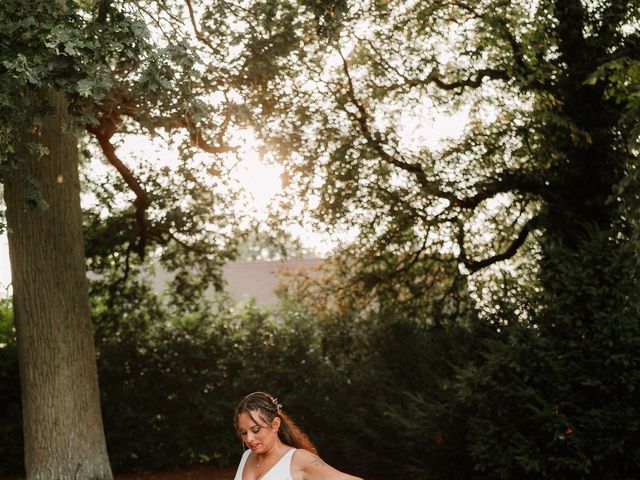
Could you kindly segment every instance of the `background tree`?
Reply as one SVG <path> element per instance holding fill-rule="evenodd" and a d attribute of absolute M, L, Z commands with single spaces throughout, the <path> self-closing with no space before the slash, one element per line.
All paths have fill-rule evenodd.
<path fill-rule="evenodd" d="M 345 284 L 362 278 L 377 264 L 377 274 L 366 276 L 383 290 L 389 279 L 404 275 L 418 294 L 428 296 L 426 274 L 405 275 L 453 257 L 472 285 L 482 316 L 494 329 L 495 340 L 483 343 L 483 368 L 471 364 L 458 385 L 460 407 L 471 417 L 466 429 L 458 430 L 479 478 L 542 478 L 546 476 L 631 478 L 639 472 L 628 460 L 637 456 L 636 403 L 638 350 L 637 244 L 637 120 L 631 112 L 636 108 L 640 4 L 636 2 L 562 0 L 531 3 L 498 0 L 483 2 L 357 2 L 337 9 L 332 3 L 315 2 L 326 21 L 320 27 L 298 15 L 300 43 L 285 59 L 268 57 L 280 74 L 268 83 L 250 82 L 265 113 L 263 134 L 279 151 L 293 190 L 307 200 L 314 219 L 331 229 L 351 229 L 358 237 L 344 259 L 352 265 Z M 448 114 L 463 121 L 460 134 L 436 140 L 426 124 L 443 122 Z M 507 301 L 497 301 L 496 292 L 507 293 Z"/>
<path fill-rule="evenodd" d="M 239 46 L 231 37 L 243 35 L 221 22 L 206 39 L 198 32 L 191 4 L 105 1 L 93 2 L 31 2 L 10 1 L 2 3 L 1 75 L 2 92 L 2 148 L 0 156 L 12 270 L 15 318 L 22 383 L 27 478 L 111 477 L 102 428 L 89 308 L 78 175 L 78 140 L 88 133 L 132 193 L 130 209 L 111 203 L 118 215 L 107 219 L 102 211 L 92 217 L 92 249 L 105 265 L 116 260 L 120 278 L 126 278 L 134 263 L 133 254 L 142 260 L 150 251 L 176 271 L 181 301 L 210 283 L 219 285 L 222 260 L 233 255 L 234 229 L 225 210 L 227 203 L 211 204 L 223 198 L 207 192 L 207 177 L 224 174 L 220 156 L 233 150 L 228 144 L 228 125 L 242 117 L 242 109 L 232 87 L 234 65 L 229 50 Z M 178 167 L 142 175 L 120 158 L 117 142 L 121 133 L 151 134 L 182 130 L 185 141 Z M 160 176 L 178 175 L 189 191 L 166 193 L 171 180 Z M 201 281 L 186 277 L 185 262 L 197 263 Z M 205 41 L 210 53 L 201 60 L 191 42 Z M 109 234 L 115 241 L 106 254 L 98 239 Z M 211 154 L 206 162 L 192 159 L 195 150 Z M 228 15 L 246 15 L 248 10 L 237 8 Z"/>

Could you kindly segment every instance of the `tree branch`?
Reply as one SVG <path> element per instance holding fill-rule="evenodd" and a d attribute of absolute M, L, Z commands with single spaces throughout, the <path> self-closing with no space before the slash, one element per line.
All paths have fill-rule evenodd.
<path fill-rule="evenodd" d="M 194 146 L 208 153 L 215 154 L 230 152 L 234 152 L 238 150 L 238 148 L 227 145 L 214 145 L 205 140 L 202 134 L 202 130 L 196 126 L 196 125 L 189 115 L 185 115 L 184 119 L 177 120 L 173 123 L 178 127 L 182 127 L 186 128 Z M 230 123 L 230 114 L 227 113 L 218 133 L 218 137 L 222 138 L 224 135 Z"/>
<path fill-rule="evenodd" d="M 491 80 L 502 80 L 507 81 L 512 78 L 503 70 L 491 68 L 485 68 L 477 71 L 474 75 L 461 80 L 449 82 L 443 80 L 438 72 L 434 68 L 424 80 L 417 82 L 425 84 L 433 84 L 442 90 L 449 91 L 457 89 L 469 88 L 477 88 L 481 86 L 484 78 L 488 78 Z"/>
<path fill-rule="evenodd" d="M 483 202 L 501 193 L 516 192 L 538 195 L 544 197 L 548 194 L 548 190 L 544 184 L 537 180 L 534 173 L 524 173 L 520 170 L 514 170 L 510 171 L 504 171 L 497 174 L 497 179 L 490 181 L 482 182 L 474 186 L 477 192 L 476 194 L 462 198 L 457 198 L 452 205 L 465 209 L 473 209 Z"/>
<path fill-rule="evenodd" d="M 150 236 L 157 240 L 162 244 L 167 244 L 169 240 L 173 240 L 186 250 L 192 252 L 204 255 L 214 253 L 216 253 L 215 250 L 204 248 L 189 244 L 181 240 L 166 226 L 154 225 L 149 227 L 149 236 Z"/>
<path fill-rule="evenodd" d="M 140 236 L 137 247 L 137 253 L 141 259 L 144 259 L 144 254 L 147 236 L 147 230 L 146 211 L 151 203 L 149 196 L 132 173 L 118 157 L 116 153 L 115 147 L 111 144 L 110 139 L 116 130 L 116 123 L 112 117 L 103 117 L 98 126 L 87 125 L 85 129 L 96 137 L 107 159 L 117 170 L 136 196 L 134 203 L 136 210 L 136 218 Z"/>
<path fill-rule="evenodd" d="M 432 182 L 427 177 L 425 172 L 419 164 L 407 162 L 389 154 L 383 147 L 380 134 L 372 132 L 369 126 L 369 115 L 364 106 L 357 97 L 351 76 L 349 70 L 348 64 L 341 51 L 337 49 L 343 63 L 343 70 L 347 79 L 348 92 L 351 103 L 357 108 L 358 114 L 354 115 L 349 112 L 346 112 L 355 118 L 361 132 L 366 139 L 368 144 L 386 161 L 414 175 L 425 193 L 453 201 L 457 200 L 453 194 L 440 189 Z"/>
<path fill-rule="evenodd" d="M 342 60 L 343 68 L 347 81 L 348 94 L 350 101 L 357 109 L 357 114 L 347 111 L 356 121 L 363 136 L 383 160 L 409 173 L 413 174 L 425 194 L 448 200 L 453 207 L 472 210 L 484 201 L 500 193 L 515 191 L 543 196 L 547 194 L 547 188 L 538 181 L 533 173 L 526 174 L 519 170 L 500 172 L 496 180 L 492 180 L 475 185 L 476 194 L 466 197 L 458 197 L 455 193 L 443 189 L 427 177 L 426 173 L 418 163 L 411 163 L 389 153 L 385 150 L 381 134 L 372 132 L 369 123 L 370 116 L 362 102 L 358 99 L 349 69 L 348 63 L 340 50 L 337 50 Z"/>
<path fill-rule="evenodd" d="M 524 225 L 517 236 L 506 249 L 502 252 L 479 261 L 475 261 L 468 258 L 463 247 L 464 241 L 464 233 L 460 227 L 458 240 L 460 243 L 460 247 L 461 251 L 460 258 L 464 265 L 469 269 L 472 274 L 493 264 L 513 257 L 524 243 L 529 233 L 534 227 L 538 217 L 531 217 Z"/>
<path fill-rule="evenodd" d="M 428 239 L 428 235 L 425 236 L 421 245 L 411 256 L 411 257 L 408 261 L 397 268 L 393 272 L 394 276 L 402 274 L 411 270 L 417 263 L 420 259 L 427 247 Z"/>
<path fill-rule="evenodd" d="M 197 39 L 202 42 L 210 48 L 212 52 L 218 52 L 218 49 L 211 43 L 209 39 L 204 36 L 198 29 L 192 4 L 190 0 L 185 0 L 189 13 L 190 21 L 195 34 Z"/>

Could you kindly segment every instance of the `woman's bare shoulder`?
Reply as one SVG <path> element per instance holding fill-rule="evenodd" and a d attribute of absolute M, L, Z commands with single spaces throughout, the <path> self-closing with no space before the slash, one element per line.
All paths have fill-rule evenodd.
<path fill-rule="evenodd" d="M 303 449 L 297 449 L 294 453 L 292 459 L 292 466 L 303 467 L 311 465 L 316 465 L 323 466 L 327 464 L 317 455 L 307 450 Z"/>
<path fill-rule="evenodd" d="M 329 465 L 321 459 L 318 455 L 303 449 L 299 449 L 294 452 L 291 465 L 291 472 L 294 480 L 362 480 L 357 477 L 352 476 L 339 471 Z"/>

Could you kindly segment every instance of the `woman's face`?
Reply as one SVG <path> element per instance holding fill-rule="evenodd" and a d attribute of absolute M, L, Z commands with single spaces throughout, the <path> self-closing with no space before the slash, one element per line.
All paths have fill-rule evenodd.
<path fill-rule="evenodd" d="M 247 447 L 257 453 L 266 453 L 275 445 L 278 439 L 277 432 L 281 420 L 277 417 L 270 423 L 261 415 L 260 411 L 255 410 L 248 412 L 243 412 L 238 415 L 237 424 L 241 438 Z"/>

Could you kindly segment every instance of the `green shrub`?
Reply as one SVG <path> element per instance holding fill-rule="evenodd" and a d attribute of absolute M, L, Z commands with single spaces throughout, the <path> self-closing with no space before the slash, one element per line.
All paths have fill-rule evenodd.
<path fill-rule="evenodd" d="M 241 443 L 235 434 L 232 416 L 234 406 L 245 394 L 257 390 L 268 390 L 283 398 L 296 420 L 305 421 L 305 408 L 297 408 L 309 399 L 304 393 L 315 389 L 317 378 L 322 376 L 323 361 L 319 354 L 317 333 L 312 323 L 294 311 L 278 319 L 249 304 L 236 313 L 221 308 L 218 312 L 204 311 L 200 313 L 176 316 L 149 299 L 145 302 L 108 309 L 96 308 L 100 313 L 95 317 L 103 411 L 111 462 L 115 471 L 147 470 L 208 463 L 224 466 L 236 464 L 243 450 Z"/>
<path fill-rule="evenodd" d="M 13 326 L 12 311 L 9 300 L 0 300 L 0 405 L 2 405 L 0 412 L 0 475 L 23 472 L 23 442 L 19 371 L 14 327 Z"/>
<path fill-rule="evenodd" d="M 379 320 L 372 319 L 356 328 L 366 328 L 366 332 L 357 332 L 354 336 L 360 352 L 350 351 L 351 355 L 359 357 L 357 363 L 348 359 L 343 363 L 334 365 L 335 382 L 330 390 L 331 402 L 324 406 L 324 425 L 317 424 L 318 432 L 323 441 L 323 451 L 337 464 L 371 479 L 465 478 L 472 468 L 465 446 L 464 426 L 467 420 L 456 411 L 449 410 L 457 366 L 464 365 L 473 354 L 474 332 L 458 325 L 432 326 L 401 318 L 384 318 Z M 339 361 L 343 356 L 332 357 Z"/>
<path fill-rule="evenodd" d="M 409 320 L 343 317 L 320 323 L 301 307 L 294 304 L 270 314 L 250 304 L 235 312 L 223 304 L 189 313 L 172 310 L 143 285 L 132 281 L 118 292 L 118 302 L 106 303 L 99 290 L 94 296 L 93 311 L 104 422 L 111 463 L 115 472 L 183 467 L 204 463 L 225 466 L 236 465 L 243 449 L 234 431 L 232 412 L 237 401 L 250 391 L 265 390 L 274 393 L 301 428 L 306 431 L 329 463 L 369 478 L 417 478 L 443 471 L 436 478 L 452 478 L 444 474 L 451 459 L 460 454 L 460 441 L 452 432 L 460 426 L 442 411 L 450 393 L 445 386 L 453 380 L 454 364 L 465 359 L 471 346 L 470 332 L 463 328 L 428 327 Z M 15 452 L 13 464 L 3 460 L 5 471 L 18 471 L 22 452 Z M 6 390 L 17 396 L 7 403 L 16 412 L 20 412 L 18 387 Z M 427 399 L 440 403 L 425 407 Z M 17 383 L 17 370 L 11 374 Z M 443 435 L 447 443 L 437 441 Z"/>
<path fill-rule="evenodd" d="M 548 245 L 543 263 L 541 283 L 546 286 L 537 302 L 538 310 L 530 312 L 530 323 L 503 322 L 503 341 L 486 343 L 483 347 L 485 360 L 482 364 L 466 370 L 459 385 L 460 394 L 470 413 L 468 444 L 478 471 L 477 478 L 530 479 L 554 478 L 571 479 L 625 479 L 640 478 L 640 309 L 636 247 L 632 242 L 623 243 L 607 235 L 596 235 L 583 241 L 580 255 L 556 245 Z"/>

